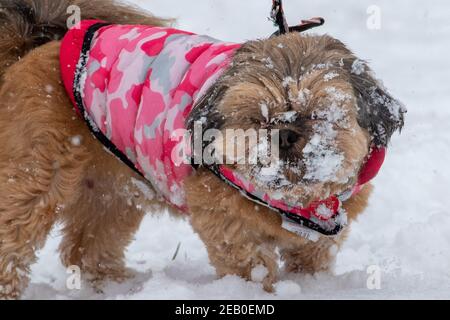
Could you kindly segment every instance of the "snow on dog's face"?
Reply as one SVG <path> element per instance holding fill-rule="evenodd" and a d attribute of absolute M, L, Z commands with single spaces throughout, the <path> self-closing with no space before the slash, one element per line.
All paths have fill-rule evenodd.
<path fill-rule="evenodd" d="M 358 59 L 340 42 L 328 36 L 305 36 L 292 34 L 261 41 L 249 42 L 238 51 L 229 70 L 207 94 L 205 99 L 197 105 L 189 120 L 189 125 L 201 118 L 204 124 L 204 130 L 213 129 L 222 131 L 222 138 L 216 138 L 214 142 L 215 155 L 236 171 L 262 190 L 275 198 L 297 205 L 308 206 L 312 201 L 325 199 L 334 194 L 339 194 L 351 188 L 355 183 L 372 145 L 386 146 L 392 134 L 403 126 L 404 108 L 385 91 L 364 62 Z M 243 135 L 243 139 L 229 137 L 231 131 Z M 257 144 L 250 137 L 252 132 L 259 132 Z M 257 162 L 249 161 L 256 156 Z M 269 147 L 274 140 L 275 146 Z"/>

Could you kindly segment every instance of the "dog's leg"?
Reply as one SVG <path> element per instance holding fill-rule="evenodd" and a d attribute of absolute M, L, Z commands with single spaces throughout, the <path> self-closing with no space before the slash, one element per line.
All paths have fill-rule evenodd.
<path fill-rule="evenodd" d="M 58 216 L 59 212 L 64 210 L 64 206 L 74 198 L 87 162 L 87 157 L 77 151 L 65 137 L 56 130 L 43 124 L 40 128 L 35 127 L 38 123 L 30 124 L 28 134 L 22 136 L 23 132 L 10 132 L 10 140 L 2 139 L 5 144 L 0 160 L 0 297 L 17 298 L 26 286 L 28 282 L 29 265 L 35 261 L 35 251 L 41 248 L 44 244 L 47 236 Z M 26 108 L 27 101 L 23 99 L 22 104 Z M 15 149 L 11 144 L 17 144 Z"/>
<path fill-rule="evenodd" d="M 29 267 L 35 260 L 35 251 L 43 247 L 47 236 L 57 218 L 59 212 L 64 209 L 64 204 L 72 197 L 72 193 L 78 183 L 81 172 L 80 168 L 83 158 L 78 158 L 79 164 L 75 167 L 68 166 L 63 162 L 59 162 L 47 153 L 47 146 L 36 144 L 28 156 L 17 158 L 11 156 L 9 166 L 1 168 L 0 175 L 0 238 L 0 297 L 18 298 L 28 282 Z"/>
<path fill-rule="evenodd" d="M 332 266 L 335 260 L 335 256 L 338 251 L 339 246 L 342 241 L 325 238 L 315 243 L 311 242 L 305 243 L 305 242 L 297 246 L 293 245 L 281 251 L 282 258 L 285 264 L 285 270 L 288 272 L 314 274 L 321 271 L 328 271 Z"/>
<path fill-rule="evenodd" d="M 139 178 L 113 156 L 104 150 L 103 146 L 95 140 L 84 122 L 77 117 L 60 81 L 59 56 L 59 43 L 53 42 L 34 50 L 6 72 L 0 94 L 0 286 L 10 297 L 19 295 L 21 290 L 26 286 L 28 266 L 34 259 L 34 250 L 41 247 L 55 219 L 62 218 L 65 225 L 63 231 L 65 236 L 61 248 L 64 265 L 77 265 L 97 279 L 111 277 L 120 280 L 128 275 L 123 260 L 125 247 L 129 244 L 145 212 L 149 207 L 156 208 L 159 204 L 158 200 Z"/>
<path fill-rule="evenodd" d="M 277 217 L 266 212 L 256 212 L 255 205 L 244 199 L 240 194 L 223 183 L 214 176 L 204 171 L 201 171 L 186 181 L 186 186 L 189 208 L 192 216 L 191 220 L 194 229 L 206 245 L 211 262 L 215 266 L 218 276 L 233 275 L 238 275 L 248 280 L 262 281 L 266 291 L 273 291 L 273 284 L 276 280 L 278 275 L 278 257 L 276 251 L 274 238 L 264 229 L 269 228 L 266 223 L 272 221 L 271 217 Z M 257 266 L 262 266 L 261 271 L 256 273 L 253 272 Z"/>
<path fill-rule="evenodd" d="M 218 276 L 223 277 L 227 275 L 237 275 L 249 281 L 261 281 L 266 291 L 273 292 L 273 284 L 276 280 L 278 275 L 278 257 L 275 251 L 275 246 L 269 241 L 263 241 L 250 231 L 246 223 L 241 220 L 227 216 L 226 212 L 219 210 L 212 213 L 199 210 L 192 211 L 192 222 L 194 229 L 199 235 L 206 245 L 211 263 L 216 269 Z M 252 273 L 257 267 L 264 267 L 256 274 Z"/>
<path fill-rule="evenodd" d="M 296 241 L 285 242 L 280 251 L 285 264 L 286 271 L 291 272 L 300 272 L 313 274 L 322 271 L 328 271 L 334 264 L 336 255 L 347 237 L 349 231 L 347 226 L 347 230 L 337 237 L 331 238 L 323 237 L 317 242 L 312 242 L 299 239 Z M 372 186 L 367 185 L 360 193 L 353 197 L 344 204 L 344 208 L 347 212 L 349 225 L 356 219 L 357 216 L 364 211 L 368 204 L 368 200 L 372 191 Z"/>
<path fill-rule="evenodd" d="M 30 264 L 35 261 L 35 251 L 43 246 L 47 236 L 59 214 L 65 206 L 76 200 L 78 187 L 83 179 L 83 174 L 89 161 L 89 156 L 82 147 L 74 145 L 69 138 L 73 112 L 63 105 L 69 103 L 59 81 L 58 56 L 58 46 L 53 44 L 53 48 L 47 50 L 47 54 L 31 54 L 8 70 L 4 77 L 0 93 L 0 270 L 0 297 L 17 299 L 27 284 Z M 43 74 L 48 79 L 42 84 Z"/>
<path fill-rule="evenodd" d="M 82 194 L 76 205 L 65 211 L 64 216 L 63 242 L 60 247 L 62 261 L 65 266 L 77 265 L 99 291 L 103 281 L 109 279 L 120 282 L 132 276 L 131 272 L 126 269 L 124 259 L 124 253 L 126 248 L 130 243 L 144 216 L 146 209 L 145 205 L 154 200 L 152 191 L 143 184 L 131 171 L 116 159 L 102 150 L 99 146 L 96 153 L 96 148 L 91 148 L 91 153 L 94 153 L 94 160 L 83 183 Z"/>

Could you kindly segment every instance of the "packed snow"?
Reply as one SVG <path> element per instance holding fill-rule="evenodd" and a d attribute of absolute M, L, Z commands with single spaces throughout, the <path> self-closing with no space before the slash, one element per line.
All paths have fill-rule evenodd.
<path fill-rule="evenodd" d="M 338 173 L 341 169 L 345 158 L 343 154 L 337 150 L 337 141 L 336 143 L 337 133 L 336 128 L 340 127 L 344 128 L 347 124 L 346 112 L 340 107 L 342 103 L 352 98 L 352 97 L 333 87 L 329 87 L 325 89 L 329 97 L 329 105 L 324 109 L 317 112 L 313 115 L 314 118 L 323 120 L 313 126 L 313 134 L 310 140 L 306 145 L 303 151 L 305 167 L 305 178 L 321 182 L 338 181 Z"/>
<path fill-rule="evenodd" d="M 401 136 L 395 136 L 389 149 L 387 161 L 374 183 L 376 187 L 368 209 L 353 226 L 348 240 L 340 251 L 336 251 L 336 263 L 332 272 L 313 275 L 282 274 L 273 294 L 266 293 L 259 282 L 247 282 L 235 276 L 217 279 L 213 268 L 209 263 L 205 247 L 186 221 L 172 218 L 164 213 L 148 214 L 127 254 L 127 264 L 138 272 L 134 279 L 122 284 L 108 283 L 103 293 L 95 293 L 84 281 L 80 290 L 69 290 L 66 282 L 71 272 L 64 269 L 58 260 L 57 249 L 60 239 L 59 230 L 55 229 L 46 246 L 39 254 L 39 262 L 33 266 L 31 283 L 25 294 L 25 299 L 311 299 L 450 298 L 450 200 L 449 193 L 450 171 L 450 133 L 449 76 L 450 64 L 447 57 L 450 46 L 450 26 L 448 19 L 450 4 L 447 0 L 422 1 L 416 0 L 310 1 L 284 0 L 289 22 L 295 23 L 304 18 L 323 16 L 327 21 L 326 25 L 314 31 L 335 36 L 351 47 L 361 59 L 367 60 L 390 91 L 408 107 L 409 112 L 405 128 Z M 177 27 L 229 41 L 243 41 L 267 36 L 275 31 L 271 23 L 266 20 L 272 3 L 268 0 L 199 0 L 195 1 L 165 0 L 132 0 L 137 4 L 161 16 L 178 18 Z M 256 281 L 264 275 L 264 268 L 258 267 L 253 274 Z M 376 17 L 367 15 L 368 7 L 382 19 L 379 24 Z M 361 72 L 361 65 L 354 64 L 354 73 Z M 274 65 L 272 61 L 267 61 L 268 66 Z"/>

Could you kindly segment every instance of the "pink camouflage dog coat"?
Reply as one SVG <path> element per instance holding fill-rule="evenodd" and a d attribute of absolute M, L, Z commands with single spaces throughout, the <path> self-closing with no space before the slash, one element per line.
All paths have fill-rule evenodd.
<path fill-rule="evenodd" d="M 149 181 L 162 197 L 180 210 L 187 211 L 183 182 L 193 171 L 191 165 L 174 163 L 172 154 L 179 142 L 174 140 L 172 135 L 175 131 L 185 128 L 185 123 L 193 107 L 227 68 L 240 45 L 222 42 L 214 39 L 171 28 L 136 25 L 110 25 L 97 21 L 85 21 L 68 32 L 62 42 L 60 57 L 63 82 L 79 114 L 85 119 L 94 135 L 114 154 Z M 250 200 L 280 213 L 287 223 L 283 227 L 304 236 L 298 225 L 328 235 L 334 235 L 340 232 L 345 224 L 345 213 L 342 208 L 342 202 L 360 191 L 363 186 L 376 176 L 385 158 L 385 148 L 374 148 L 364 167 L 354 188 L 340 195 L 333 195 L 328 199 L 315 201 L 308 209 L 276 199 L 266 192 L 259 190 L 242 176 L 225 166 L 211 166 L 207 168 L 226 183 L 238 190 Z"/>
<path fill-rule="evenodd" d="M 92 131 L 97 132 L 97 138 L 110 148 L 118 157 L 145 177 L 167 201 L 182 210 L 186 210 L 183 181 L 192 171 L 191 166 L 185 164 L 175 165 L 171 158 L 172 152 L 177 143 L 171 140 L 171 135 L 175 130 L 185 128 L 185 122 L 193 106 L 224 71 L 229 64 L 238 44 L 225 43 L 212 38 L 170 28 L 134 25 L 107 25 L 97 21 L 83 21 L 80 25 L 71 29 L 63 40 L 61 50 L 61 65 L 64 84 L 77 110 L 89 123 Z"/>

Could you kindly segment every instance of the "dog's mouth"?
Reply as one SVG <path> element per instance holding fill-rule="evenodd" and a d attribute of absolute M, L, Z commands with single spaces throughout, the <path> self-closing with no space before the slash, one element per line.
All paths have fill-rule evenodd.
<path fill-rule="evenodd" d="M 385 148 L 372 147 L 370 153 L 360 171 L 357 182 L 344 191 L 311 202 L 305 207 L 286 197 L 284 192 L 279 192 L 267 191 L 252 182 L 252 180 L 242 174 L 231 168 L 223 165 L 210 167 L 210 170 L 222 180 L 234 188 L 241 192 L 243 196 L 256 203 L 281 214 L 283 218 L 290 222 L 317 232 L 327 236 L 334 236 L 338 234 L 343 230 L 347 223 L 347 216 L 342 204 L 359 192 L 369 182 L 377 175 L 385 159 Z M 274 169 L 266 175 L 275 176 L 279 173 Z"/>
<path fill-rule="evenodd" d="M 358 167 L 353 166 L 349 169 L 342 167 L 340 161 L 331 161 L 331 166 L 323 166 L 322 164 L 327 162 L 325 157 L 321 157 L 320 161 L 314 162 L 307 158 L 299 161 L 280 160 L 273 162 L 268 166 L 255 165 L 251 166 L 237 167 L 233 170 L 240 172 L 244 178 L 254 184 L 256 189 L 263 190 L 272 198 L 281 200 L 290 204 L 291 207 L 300 207 L 307 208 L 321 201 L 327 200 L 333 195 L 339 195 L 352 188 L 356 181 L 356 177 L 358 173 Z M 317 167 L 318 163 L 323 167 Z"/>

